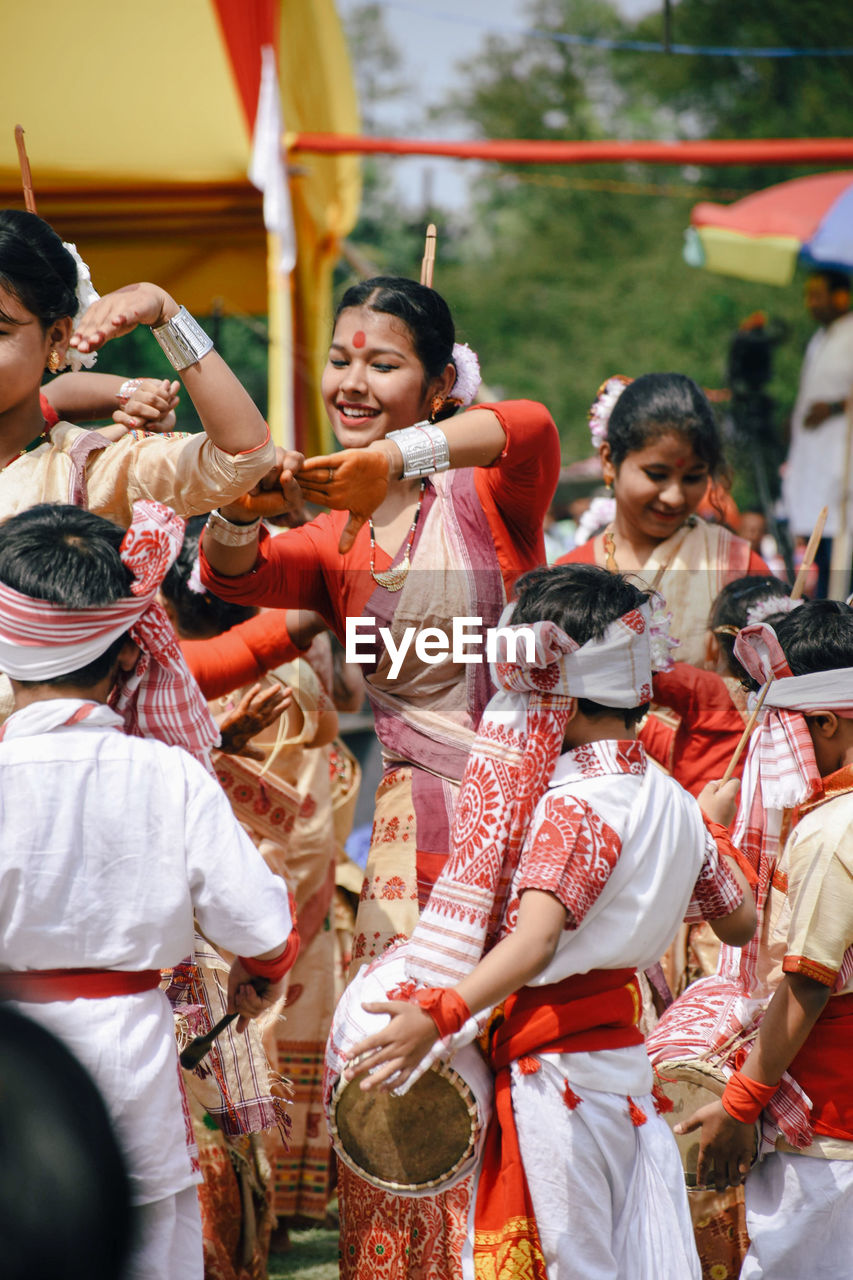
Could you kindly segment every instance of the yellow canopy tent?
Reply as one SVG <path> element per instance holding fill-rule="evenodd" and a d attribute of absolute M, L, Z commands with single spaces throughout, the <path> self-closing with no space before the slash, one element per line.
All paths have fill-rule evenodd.
<path fill-rule="evenodd" d="M 298 250 L 297 268 L 289 279 L 268 268 L 261 195 L 247 180 L 262 44 L 272 39 L 277 54 L 284 123 L 288 130 L 358 131 L 357 105 L 345 43 L 333 0 L 147 0 L 141 5 L 92 0 L 71 7 L 62 0 L 41 0 L 41 4 L 4 6 L 4 122 L 0 128 L 0 196 L 4 205 L 23 206 L 12 127 L 24 125 L 39 211 L 66 240 L 77 242 L 101 293 L 138 278 L 155 279 L 192 310 L 204 314 L 219 302 L 226 312 L 271 314 L 270 418 L 276 437 L 313 453 L 327 451 L 331 443 L 317 388 L 331 311 L 331 276 L 339 241 L 355 224 L 360 196 L 359 161 L 352 157 L 311 157 L 291 175 L 290 186 Z M 297 417 L 292 417 L 285 367 L 294 371 Z"/>

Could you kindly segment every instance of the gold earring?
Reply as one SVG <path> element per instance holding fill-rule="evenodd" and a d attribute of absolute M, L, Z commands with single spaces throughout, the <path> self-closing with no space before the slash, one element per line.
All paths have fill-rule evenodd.
<path fill-rule="evenodd" d="M 434 421 L 439 413 L 445 405 L 445 398 L 437 394 L 433 398 L 431 404 L 431 420 Z"/>
<path fill-rule="evenodd" d="M 51 348 L 47 362 L 47 367 L 50 372 L 54 374 L 57 373 L 60 368 L 62 363 L 60 355 L 55 348 Z"/>

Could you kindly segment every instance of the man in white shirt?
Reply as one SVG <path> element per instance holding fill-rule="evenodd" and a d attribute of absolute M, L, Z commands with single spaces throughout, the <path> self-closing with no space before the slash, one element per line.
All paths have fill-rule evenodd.
<path fill-rule="evenodd" d="M 798 394 L 791 420 L 792 435 L 783 487 L 783 497 L 792 535 L 806 538 L 811 534 L 822 506 L 830 508 L 823 539 L 816 558 L 819 567 L 818 596 L 827 596 L 832 537 L 841 532 L 840 513 L 846 496 L 847 526 L 853 525 L 853 507 L 849 495 L 853 473 L 847 417 L 844 409 L 853 392 L 853 314 L 850 310 L 851 292 L 850 278 L 841 272 L 821 268 L 809 275 L 805 289 L 805 306 L 820 327 L 809 342 L 803 361 Z"/>
<path fill-rule="evenodd" d="M 157 587 L 179 547 L 184 523 L 159 504 L 142 503 L 128 534 L 100 517 L 79 508 L 43 505 L 7 520 L 0 543 L 0 659 L 12 681 L 16 709 L 0 730 L 0 998 L 7 998 L 65 1042 L 99 1085 L 127 1161 L 138 1236 L 127 1273 L 128 1280 L 203 1280 L 201 1225 L 195 1185 L 201 1179 L 187 1144 L 186 1113 L 170 1006 L 159 986 L 160 970 L 173 967 L 193 951 L 193 915 L 207 938 L 236 955 L 229 980 L 229 1009 L 241 1014 L 237 1030 L 274 998 L 296 951 L 286 886 L 271 873 L 235 819 L 223 790 L 198 760 L 176 743 L 182 739 L 204 756 L 206 706 L 182 665 L 174 635 L 156 599 Z M 163 741 L 123 733 L 133 704 L 133 726 L 162 732 Z"/>

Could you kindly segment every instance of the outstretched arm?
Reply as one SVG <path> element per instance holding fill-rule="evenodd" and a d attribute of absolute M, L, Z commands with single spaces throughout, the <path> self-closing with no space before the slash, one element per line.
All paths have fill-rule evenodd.
<path fill-rule="evenodd" d="M 390 483 L 404 478 L 404 458 L 400 446 L 392 439 L 386 438 L 374 442 L 365 449 L 344 450 L 338 453 L 311 458 L 304 463 L 298 475 L 299 484 L 307 500 L 335 509 L 349 510 L 350 517 L 341 536 L 340 550 L 343 555 L 350 550 L 361 527 L 384 500 Z M 435 425 L 447 442 L 450 469 L 489 466 L 499 457 L 506 445 L 506 433 L 495 412 L 485 408 L 471 410 Z M 425 446 L 429 448 L 427 435 L 423 433 Z"/>
<path fill-rule="evenodd" d="M 173 431 L 180 384 L 177 380 L 146 378 L 124 378 L 120 375 L 87 372 L 63 373 L 42 387 L 42 393 L 60 418 L 72 422 L 90 421 L 111 418 L 123 427 L 161 431 Z"/>
<path fill-rule="evenodd" d="M 253 401 L 223 359 L 213 349 L 181 371 L 180 376 L 194 404 L 209 439 L 226 454 L 234 455 L 254 450 L 264 445 L 269 435 L 266 423 Z M 158 328 L 174 318 L 181 308 L 160 286 L 144 282 L 126 286 L 101 298 L 87 309 L 69 343 L 83 353 L 98 349 L 111 339 L 130 332 L 139 324 Z"/>
<path fill-rule="evenodd" d="M 522 894 L 515 930 L 484 956 L 474 970 L 454 988 L 471 1013 L 494 1007 L 543 971 L 553 958 L 567 915 L 565 907 L 551 893 L 530 889 Z M 366 1012 L 392 1014 L 388 1025 L 355 1047 L 345 1074 L 349 1080 L 365 1071 L 371 1072 L 361 1082 L 361 1089 L 395 1088 L 404 1083 L 438 1037 L 439 1033 L 433 1018 L 417 1004 L 394 1001 L 364 1004 Z"/>

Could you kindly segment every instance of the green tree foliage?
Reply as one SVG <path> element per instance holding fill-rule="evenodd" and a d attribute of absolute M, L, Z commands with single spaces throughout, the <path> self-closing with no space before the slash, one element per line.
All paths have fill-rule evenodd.
<path fill-rule="evenodd" d="M 774 384 L 778 431 L 794 397 L 803 346 L 811 326 L 802 306 L 800 281 L 789 289 L 749 284 L 689 268 L 680 252 L 692 205 L 699 199 L 728 200 L 804 171 L 684 170 L 643 166 L 547 167 L 483 165 L 464 226 L 440 222 L 436 283 L 453 307 L 461 337 L 478 350 L 488 387 L 503 395 L 539 398 L 550 406 L 560 428 L 566 462 L 590 453 L 585 412 L 600 383 L 613 373 L 681 369 L 709 389 L 726 386 L 728 346 L 740 320 L 759 308 L 788 323 L 789 339 L 776 351 Z M 458 87 L 440 115 L 486 138 L 591 138 L 824 136 L 853 133 L 853 60 L 786 60 L 732 59 L 609 51 L 514 35 L 486 39 L 481 55 L 458 67 Z M 674 6 L 673 38 L 681 44 L 853 46 L 853 7 L 838 0 L 742 0 L 683 0 Z M 530 0 L 524 17 L 530 29 L 601 37 L 661 40 L 661 10 L 631 25 L 609 0 Z M 424 225 L 413 229 L 399 208 L 366 208 L 353 240 L 370 244 L 383 267 L 416 274 Z M 739 474 L 736 497 L 751 500 L 750 447 L 743 440 L 735 451 Z"/>

